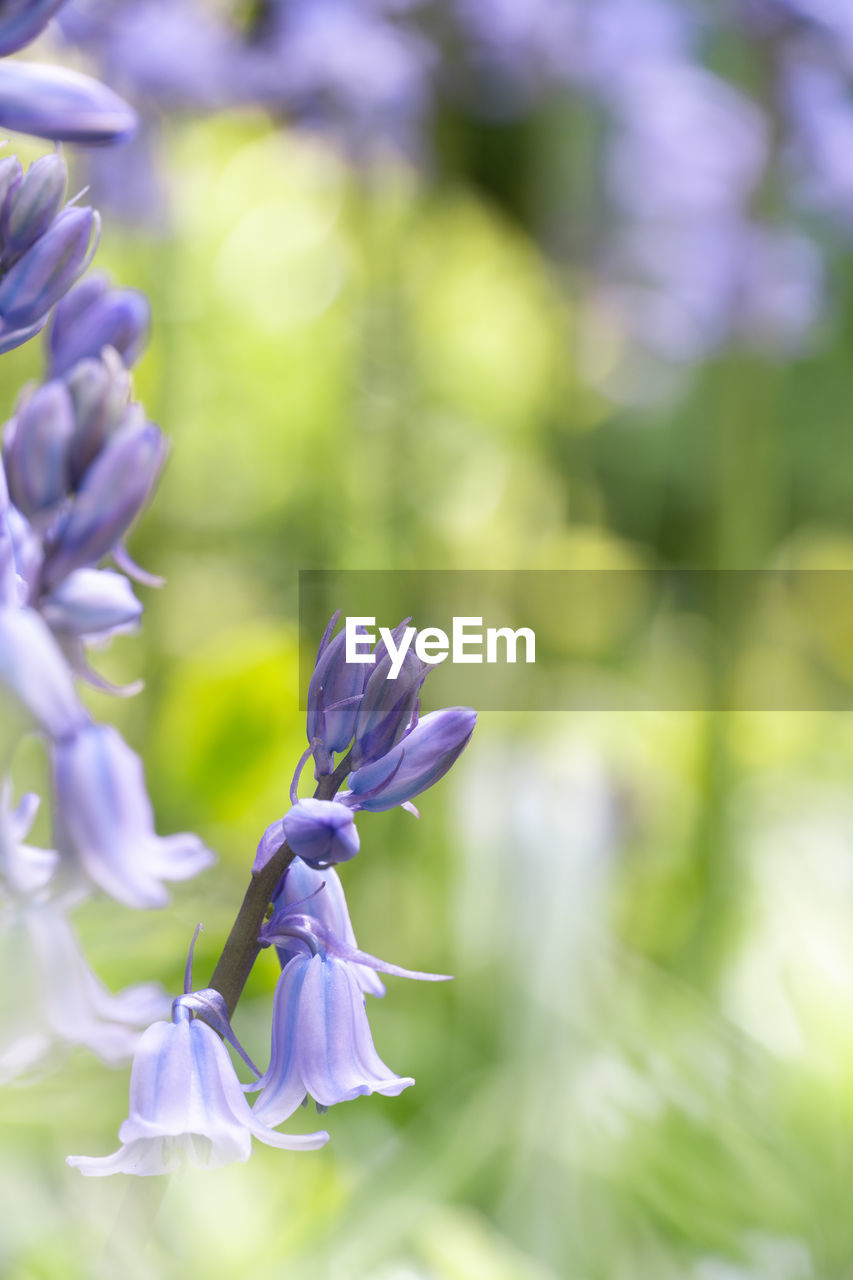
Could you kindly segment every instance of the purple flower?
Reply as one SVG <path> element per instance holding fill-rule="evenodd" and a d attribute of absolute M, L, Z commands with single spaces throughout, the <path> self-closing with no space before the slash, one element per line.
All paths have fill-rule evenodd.
<path fill-rule="evenodd" d="M 344 799 L 353 807 L 373 811 L 383 811 L 408 802 L 433 785 L 450 769 L 470 739 L 476 722 L 476 712 L 466 706 L 435 711 L 419 719 L 415 727 L 387 754 L 380 759 L 353 772 L 349 779 L 350 790 Z"/>
<path fill-rule="evenodd" d="M 169 1001 L 158 984 L 138 984 L 112 995 L 87 965 L 73 930 L 60 904 L 17 898 L 0 905 L 0 963 L 5 974 L 14 974 L 14 981 L 5 981 L 0 989 L 0 1082 L 5 1082 L 40 1065 L 54 1045 L 83 1045 L 109 1064 L 117 1064 L 129 1058 L 139 1040 L 140 1028 L 165 1012 Z"/>
<path fill-rule="evenodd" d="M 45 321 L 48 311 L 76 281 L 89 264 L 96 248 L 100 227 L 99 217 L 92 209 L 68 207 L 56 217 L 46 232 L 17 259 L 0 281 L 0 333 L 7 331 L 24 331 Z"/>
<path fill-rule="evenodd" d="M 107 347 L 98 358 L 81 359 L 65 376 L 74 411 L 74 430 L 68 458 L 70 488 L 78 489 L 85 474 L 108 440 L 122 422 L 129 403 L 130 389 L 130 377 L 117 353 Z"/>
<path fill-rule="evenodd" d="M 170 900 L 162 881 L 188 879 L 211 864 L 213 856 L 196 835 L 185 833 L 160 838 L 156 833 L 150 801 L 146 791 L 142 762 L 111 725 L 89 724 L 53 745 L 52 756 L 54 774 L 57 838 L 60 855 L 74 860 L 89 879 L 120 902 L 135 908 L 162 907 Z"/>
<path fill-rule="evenodd" d="M 116 142 L 131 135 L 136 126 L 137 115 L 126 102 L 104 85 L 88 76 L 70 69 L 22 61 L 0 63 L 0 127 L 51 140 L 93 144 Z"/>
<path fill-rule="evenodd" d="M 332 753 L 344 751 L 352 740 L 358 715 L 360 701 L 368 674 L 366 663 L 347 663 L 345 659 L 345 634 L 343 630 L 331 640 L 330 635 L 339 616 L 339 611 L 334 614 L 321 641 L 307 696 L 307 734 L 309 743 L 313 746 L 318 773 L 331 772 Z"/>
<path fill-rule="evenodd" d="M 65 739 L 87 726 L 89 718 L 76 693 L 71 674 L 60 649 L 42 618 L 31 608 L 0 608 L 0 685 L 5 685 L 42 730 L 55 739 Z"/>
<path fill-rule="evenodd" d="M 150 330 L 150 307 L 146 296 L 138 290 L 113 288 L 106 273 L 91 273 L 64 296 L 54 309 L 47 332 L 50 376 L 55 377 L 64 374 L 85 357 L 99 357 L 104 347 L 112 347 L 120 355 L 125 366 L 131 367 L 139 357 L 147 344 Z"/>
<path fill-rule="evenodd" d="M 166 457 L 166 442 L 158 427 L 146 421 L 138 406 L 131 406 L 123 425 L 118 428 L 86 472 L 72 506 L 56 536 L 56 544 L 48 557 L 45 568 L 45 579 L 48 584 L 56 584 L 74 569 L 93 565 L 113 551 L 146 504 Z"/>
<path fill-rule="evenodd" d="M 172 1022 L 155 1022 L 143 1035 L 132 1063 L 129 1116 L 119 1129 L 120 1149 L 107 1157 L 68 1156 L 68 1163 L 88 1176 L 104 1176 L 117 1172 L 145 1176 L 171 1172 L 185 1160 L 197 1166 L 212 1167 L 249 1160 L 252 1136 L 271 1146 L 293 1150 L 315 1150 L 329 1139 L 324 1131 L 303 1135 L 277 1134 L 248 1104 L 225 1045 L 213 1028 L 200 1018 L 193 1018 L 185 997 L 174 1001 Z"/>
<path fill-rule="evenodd" d="M 50 515 L 68 492 L 68 452 L 75 423 L 71 399 L 67 387 L 60 380 L 53 380 L 36 389 L 23 404 L 9 424 L 4 435 L 4 457 L 10 495 L 17 509 L 31 520 L 41 515 Z"/>
<path fill-rule="evenodd" d="M 65 0 L 0 0 L 0 56 L 5 56 L 19 50 L 32 41 L 44 28 Z"/>
<path fill-rule="evenodd" d="M 333 867 L 319 871 L 310 867 L 297 856 L 289 865 L 272 901 L 277 914 L 295 908 L 315 922 L 316 929 L 339 940 L 343 947 L 352 953 L 359 949 L 351 922 L 341 881 Z M 385 987 L 374 969 L 365 964 L 351 962 L 353 972 L 362 990 L 380 997 L 385 994 Z M 282 967 L 301 950 L 301 946 L 285 936 L 276 948 Z"/>
<path fill-rule="evenodd" d="M 412 647 L 408 647 L 396 678 L 391 677 L 393 659 L 381 640 L 375 649 L 375 660 L 358 709 L 352 752 L 352 764 L 357 767 L 385 756 L 417 719 L 420 691 L 429 669 L 417 657 Z M 404 631 L 411 632 L 414 641 L 414 630 L 403 623 L 392 633 L 395 643 L 399 644 Z"/>
<path fill-rule="evenodd" d="M 110 637 L 136 630 L 143 610 L 127 577 L 110 570 L 80 569 L 70 574 L 54 591 L 40 599 L 39 611 L 52 630 L 58 634 L 80 637 L 87 641 L 102 641 Z"/>
<path fill-rule="evenodd" d="M 59 212 L 64 200 L 67 178 L 65 163 L 57 152 L 39 158 L 30 167 L 25 177 L 16 158 L 9 158 L 16 171 L 5 199 L 2 203 L 2 259 L 7 263 L 17 258 L 45 232 Z"/>
<path fill-rule="evenodd" d="M 308 865 L 316 868 L 351 860 L 359 851 L 359 836 L 354 824 L 352 809 L 335 801 L 307 798 L 301 800 L 286 813 L 281 821 L 283 834 L 291 849 Z"/>
<path fill-rule="evenodd" d="M 279 979 L 274 996 L 271 1063 L 268 1070 L 256 1086 L 261 1090 L 254 1109 L 256 1117 L 276 1125 L 291 1115 L 309 1094 L 323 1107 L 373 1092 L 394 1096 L 415 1082 L 412 1078 L 396 1076 L 381 1060 L 375 1050 L 367 1020 L 362 989 L 349 963 L 331 954 L 298 954 L 286 964 Z"/>

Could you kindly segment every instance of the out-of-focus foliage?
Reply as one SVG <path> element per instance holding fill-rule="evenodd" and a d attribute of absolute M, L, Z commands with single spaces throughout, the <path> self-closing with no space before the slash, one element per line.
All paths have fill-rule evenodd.
<path fill-rule="evenodd" d="M 378 1051 L 418 1086 L 398 1099 L 363 1098 L 329 1113 L 330 1147 L 310 1156 L 258 1150 L 248 1166 L 169 1179 L 83 1181 L 64 1166 L 67 1151 L 109 1151 L 125 1108 L 126 1078 L 76 1053 L 53 1075 L 0 1092 L 0 1273 L 31 1278 L 124 1275 L 422 1280 L 842 1280 L 853 1256 L 846 1192 L 853 1175 L 853 729 L 839 713 L 638 713 L 483 717 L 467 757 L 424 803 L 420 824 L 404 813 L 363 818 L 361 855 L 342 874 L 361 946 L 414 967 L 455 973 L 455 983 L 410 993 L 402 981 L 371 1012 Z M 615 407 L 602 396 L 578 337 L 572 288 L 504 210 L 463 181 L 426 190 L 402 165 L 356 174 L 326 146 L 228 117 L 173 128 L 166 142 L 176 184 L 174 233 L 152 240 L 107 228 L 98 261 L 152 296 L 155 340 L 138 373 L 137 391 L 174 442 L 164 484 L 131 547 L 168 585 L 145 593 L 146 628 L 103 658 L 115 679 L 144 674 L 146 693 L 107 710 L 145 759 L 161 830 L 194 828 L 220 853 L 220 865 L 177 893 L 174 911 L 145 915 L 94 902 L 79 916 L 88 956 L 111 986 L 156 976 L 178 991 L 188 939 L 201 918 L 195 980 L 206 980 L 244 888 L 259 834 L 282 810 L 304 730 L 297 706 L 296 570 L 309 567 L 566 568 L 628 563 L 849 568 L 853 562 L 853 474 L 846 465 L 853 386 L 846 319 L 837 343 L 797 363 L 724 355 L 704 367 L 688 396 L 641 410 Z M 275 965 L 265 956 L 237 1013 L 237 1033 L 261 1060 Z M 824 608 L 814 630 L 841 682 L 850 676 L 853 636 Z M 38 360 L 28 348 L 2 360 L 3 408 Z M 18 762 L 22 781 L 44 768 L 35 743 Z M 612 335 L 602 330 L 592 364 L 608 361 Z"/>

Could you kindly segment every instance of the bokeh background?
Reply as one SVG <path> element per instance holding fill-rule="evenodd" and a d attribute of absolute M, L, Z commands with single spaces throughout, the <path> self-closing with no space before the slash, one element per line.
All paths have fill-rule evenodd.
<path fill-rule="evenodd" d="M 34 51 L 97 69 L 145 110 L 145 148 L 72 157 L 105 214 L 98 264 L 151 296 L 155 331 L 135 388 L 174 443 L 163 485 L 130 546 L 168 585 L 147 591 L 143 633 L 117 642 L 100 665 L 116 679 L 144 675 L 146 691 L 127 703 L 91 696 L 98 717 L 116 722 L 145 760 L 160 831 L 196 829 L 219 855 L 218 866 L 175 892 L 171 910 L 143 915 L 96 900 L 75 916 L 93 966 L 112 987 L 154 977 L 178 991 L 189 937 L 201 919 L 195 980 L 207 980 L 243 891 L 259 834 L 282 811 L 305 729 L 298 707 L 297 573 L 300 569 L 853 568 L 853 350 L 851 21 L 843 6 L 794 4 L 484 4 L 458 4 L 451 40 L 434 35 L 436 5 L 322 4 L 365 19 L 323 46 L 349 92 L 247 102 L 199 70 L 226 18 L 262 38 L 275 6 L 178 6 L 189 34 L 183 46 L 162 4 L 93 4 Z M 370 1015 L 380 1055 L 418 1083 L 398 1099 L 362 1098 L 329 1113 L 330 1146 L 309 1156 L 257 1149 L 249 1165 L 150 1180 L 84 1180 L 64 1165 L 67 1152 L 107 1153 L 126 1110 L 127 1076 L 76 1052 L 39 1078 L 0 1092 L 0 1273 L 17 1278 L 132 1276 L 385 1280 L 844 1280 L 853 1275 L 853 722 L 846 711 L 743 710 L 483 714 L 470 749 L 413 818 L 402 812 L 362 818 L 362 854 L 342 872 L 360 945 L 400 964 L 455 974 L 452 985 L 423 987 L 393 979 Z M 275 964 L 255 971 L 234 1024 L 249 1050 L 263 1060 Z M 844 689 L 853 663 L 850 618 L 822 610 L 822 659 Z M 0 364 L 3 416 L 40 363 L 35 342 Z M 411 53 L 383 99 L 378 28 Z M 20 757 L 20 775 L 38 781 L 44 764 L 35 742 Z M 747 657 L 756 680 L 767 660 L 765 625 Z M 416 61 L 408 23 L 431 53 Z M 40 149 L 12 138 L 22 159 Z"/>

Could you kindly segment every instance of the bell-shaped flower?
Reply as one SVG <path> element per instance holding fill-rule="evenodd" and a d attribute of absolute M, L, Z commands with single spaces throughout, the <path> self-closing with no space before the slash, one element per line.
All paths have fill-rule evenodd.
<path fill-rule="evenodd" d="M 145 506 L 165 460 L 167 449 L 165 439 L 157 426 L 144 420 L 137 406 L 131 406 L 126 421 L 115 433 L 87 471 L 69 512 L 58 531 L 56 548 L 46 561 L 45 576 L 48 585 L 54 585 L 74 569 L 91 566 L 112 552 Z"/>
<path fill-rule="evenodd" d="M 0 5 L 0 56 L 5 56 L 19 50 L 36 38 L 65 0 L 4 0 Z"/>
<path fill-rule="evenodd" d="M 49 228 L 14 263 L 0 280 L 0 316 L 4 329 L 19 330 L 44 322 L 49 310 L 75 282 L 88 266 L 96 248 L 100 230 L 100 217 L 90 208 L 67 207 L 53 221 Z M 0 64 L 0 103 L 2 103 L 2 78 L 5 68 Z"/>
<path fill-rule="evenodd" d="M 270 1146 L 292 1150 L 312 1150 L 321 1146 L 329 1139 L 325 1131 L 302 1135 L 278 1134 L 249 1106 L 226 1046 L 215 1030 L 201 1017 L 193 1017 L 192 996 L 174 1001 L 172 1022 L 156 1022 L 143 1033 L 131 1070 L 129 1115 L 119 1128 L 120 1150 L 106 1157 L 68 1156 L 68 1163 L 87 1176 L 105 1176 L 117 1172 L 145 1176 L 171 1172 L 186 1160 L 197 1166 L 217 1167 L 250 1159 L 253 1137 Z"/>
<path fill-rule="evenodd" d="M 118 353 L 126 367 L 131 367 L 139 357 L 147 344 L 150 330 L 150 307 L 146 296 L 139 290 L 111 287 L 108 275 L 99 272 L 88 275 L 56 305 L 47 330 L 47 342 L 50 372 L 53 377 L 64 374 L 80 361 L 88 357 L 99 357 L 104 348 L 109 347 Z"/>
<path fill-rule="evenodd" d="M 344 751 L 353 739 L 360 701 L 368 673 L 365 663 L 346 663 L 345 635 L 343 631 L 330 640 L 331 633 L 338 619 L 340 610 L 335 612 L 322 638 L 307 694 L 307 732 L 309 743 L 313 745 L 318 774 L 331 772 L 331 753 Z"/>
<path fill-rule="evenodd" d="M 354 823 L 352 810 L 336 801 L 307 798 L 298 801 L 281 819 L 284 836 L 291 849 L 309 866 L 322 867 L 350 860 L 359 851 L 359 837 Z"/>
<path fill-rule="evenodd" d="M 68 492 L 69 482 L 68 453 L 74 426 L 72 402 L 66 385 L 60 380 L 52 380 L 37 388 L 22 404 L 6 428 L 4 454 L 9 491 L 15 506 L 31 520 L 52 512 Z"/>
<path fill-rule="evenodd" d="M 350 918 L 342 884 L 337 872 L 331 867 L 320 871 L 308 866 L 300 857 L 295 857 L 288 866 L 273 898 L 274 911 L 285 911 L 296 908 L 314 921 L 315 928 L 340 940 L 346 950 L 353 953 L 359 949 Z M 377 973 L 368 965 L 351 962 L 352 970 L 362 990 L 380 997 L 385 994 L 385 987 Z M 282 967 L 303 949 L 301 944 L 285 936 L 276 948 Z"/>
<path fill-rule="evenodd" d="M 88 724 L 89 718 L 77 695 L 70 670 L 57 643 L 43 619 L 33 609 L 4 607 L 0 611 L 0 686 L 4 685 L 41 728 L 53 739 L 65 739 Z"/>
<path fill-rule="evenodd" d="M 371 811 L 384 811 L 409 802 L 416 796 L 433 785 L 448 772 L 469 741 L 476 723 L 476 711 L 465 706 L 435 711 L 420 718 L 415 726 L 386 756 L 353 772 L 349 779 L 350 791 L 342 797 L 351 807 Z"/>
<path fill-rule="evenodd" d="M 138 1041 L 141 1028 L 168 1009 L 168 996 L 156 983 L 137 984 L 113 995 L 89 968 L 62 904 L 48 900 L 40 887 L 52 869 L 51 851 L 20 847 L 14 855 L 16 885 L 0 876 L 0 964 L 4 973 L 15 978 L 0 985 L 0 1084 L 44 1065 L 52 1051 L 72 1045 L 83 1045 L 110 1065 L 128 1060 Z M 25 796 L 30 813 L 22 819 L 19 811 L 2 819 L 6 828 L 3 838 L 20 836 L 20 830 L 12 832 L 8 827 L 25 824 L 34 806 Z M 26 884 L 21 879 L 22 870 L 28 877 Z"/>
<path fill-rule="evenodd" d="M 161 838 L 155 833 L 152 807 L 146 791 L 142 762 L 113 726 L 90 723 L 52 746 L 58 848 L 62 856 L 74 860 L 87 878 L 121 903 L 138 908 L 165 906 L 170 897 L 162 881 L 188 879 L 211 864 L 213 856 L 198 837 L 188 832 Z"/>
<path fill-rule="evenodd" d="M 50 140 L 94 144 L 114 142 L 130 136 L 136 127 L 137 116 L 130 106 L 109 88 L 88 76 L 68 68 L 17 60 L 0 64 L 0 127 Z"/>
<path fill-rule="evenodd" d="M 64 160 L 57 152 L 40 157 L 31 164 L 25 176 L 19 166 L 3 202 L 0 229 L 2 236 L 2 256 L 4 263 L 9 263 L 18 257 L 44 234 L 62 207 L 67 183 L 67 172 Z"/>
<path fill-rule="evenodd" d="M 298 906 L 278 910 L 261 931 L 261 945 L 295 945 L 301 947 L 281 971 L 274 998 L 271 1059 L 269 1069 L 253 1088 L 260 1090 L 254 1113 L 269 1124 L 278 1124 L 293 1112 L 309 1094 L 323 1108 L 373 1091 L 394 1096 L 415 1082 L 412 1078 L 397 1076 L 377 1055 L 368 1024 L 363 991 L 355 966 L 363 964 L 380 971 L 427 981 L 445 981 L 447 976 L 405 970 L 350 947 L 307 914 L 300 914 Z"/>
<path fill-rule="evenodd" d="M 320 954 L 297 954 L 283 969 L 276 988 L 273 1010 L 271 1065 L 258 1084 L 261 1091 L 254 1109 L 256 1116 L 270 1124 L 278 1124 L 291 1115 L 309 1094 L 323 1107 L 374 1092 L 395 1096 L 414 1083 L 414 1078 L 398 1076 L 383 1063 L 375 1049 L 368 1024 L 362 989 L 346 961 Z"/>

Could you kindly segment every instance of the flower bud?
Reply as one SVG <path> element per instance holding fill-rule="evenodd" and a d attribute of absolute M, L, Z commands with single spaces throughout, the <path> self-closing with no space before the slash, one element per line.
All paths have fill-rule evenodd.
<path fill-rule="evenodd" d="M 24 61 L 13 61 L 0 64 L 0 127 L 52 140 L 94 144 L 118 141 L 133 134 L 138 118 L 132 108 L 110 89 L 90 77 L 67 68 Z"/>
<path fill-rule="evenodd" d="M 74 418 L 74 430 L 69 449 L 69 480 L 73 490 L 78 487 L 85 473 L 121 421 L 127 408 L 130 394 L 130 377 L 116 353 L 107 348 L 100 359 L 85 359 L 76 364 L 65 380 L 72 402 Z"/>
<path fill-rule="evenodd" d="M 390 753 L 375 762 L 357 770 L 349 777 L 350 801 L 355 807 L 369 811 L 384 811 L 407 802 L 436 783 L 449 770 L 470 740 L 476 721 L 476 711 L 466 707 L 455 707 L 433 712 L 421 718 L 415 727 Z"/>
<path fill-rule="evenodd" d="M 367 682 L 358 712 L 352 758 L 354 765 L 361 766 L 386 755 L 403 736 L 408 728 L 417 705 L 426 670 L 411 648 L 407 651 L 397 677 L 393 680 L 389 675 L 393 663 L 390 655 L 379 656 L 384 646 L 378 647 L 376 664 Z"/>
<path fill-rule="evenodd" d="M 38 322 L 53 305 L 71 286 L 88 265 L 97 243 L 100 226 L 99 216 L 87 208 L 66 208 L 53 222 L 49 229 L 17 260 L 0 281 L 0 315 L 8 328 L 22 328 Z"/>
<path fill-rule="evenodd" d="M 139 357 L 148 341 L 150 326 L 150 308 L 145 294 L 135 289 L 111 289 L 103 276 L 104 287 L 93 289 L 88 278 L 76 286 L 56 307 L 48 333 L 49 362 L 52 376 L 62 375 L 83 358 L 99 356 L 106 346 L 117 351 L 126 366 L 131 367 Z"/>
<path fill-rule="evenodd" d="M 64 383 L 55 379 L 38 388 L 20 409 L 10 425 L 5 452 L 6 468 L 10 495 L 16 507 L 30 519 L 50 510 L 66 495 L 68 484 L 67 456 L 74 424 L 71 399 Z"/>
<path fill-rule="evenodd" d="M 360 844 L 351 809 L 335 801 L 308 798 L 301 800 L 286 813 L 282 821 L 283 833 L 291 849 L 309 866 L 315 867 L 348 861 L 357 854 Z"/>
<path fill-rule="evenodd" d="M 3 210 L 2 225 L 4 259 L 16 258 L 44 234 L 61 209 L 67 185 L 67 173 L 65 163 L 59 154 L 54 153 L 41 157 L 32 164 L 20 183 L 7 199 Z"/>
<path fill-rule="evenodd" d="M 53 591 L 40 601 L 40 612 L 53 631 L 83 637 L 104 637 L 135 628 L 144 608 L 134 594 L 129 580 L 122 575 L 111 570 L 84 569 L 75 570 Z"/>
<path fill-rule="evenodd" d="M 358 715 L 359 701 L 364 688 L 367 672 L 364 663 L 347 663 L 345 659 L 345 634 L 342 630 L 331 642 L 322 644 L 309 685 L 307 700 L 307 734 L 310 743 L 319 742 L 326 752 L 336 752 L 344 750 L 352 740 Z"/>
<path fill-rule="evenodd" d="M 36 38 L 65 0 L 0 0 L 0 56 L 5 56 L 19 50 Z"/>
<path fill-rule="evenodd" d="M 74 569 L 94 565 L 112 550 L 144 508 L 166 456 L 166 443 L 158 427 L 144 420 L 132 407 L 125 424 L 121 426 L 87 471 L 68 515 L 58 534 L 57 545 L 46 563 L 45 578 L 48 585 L 57 583 Z"/>

